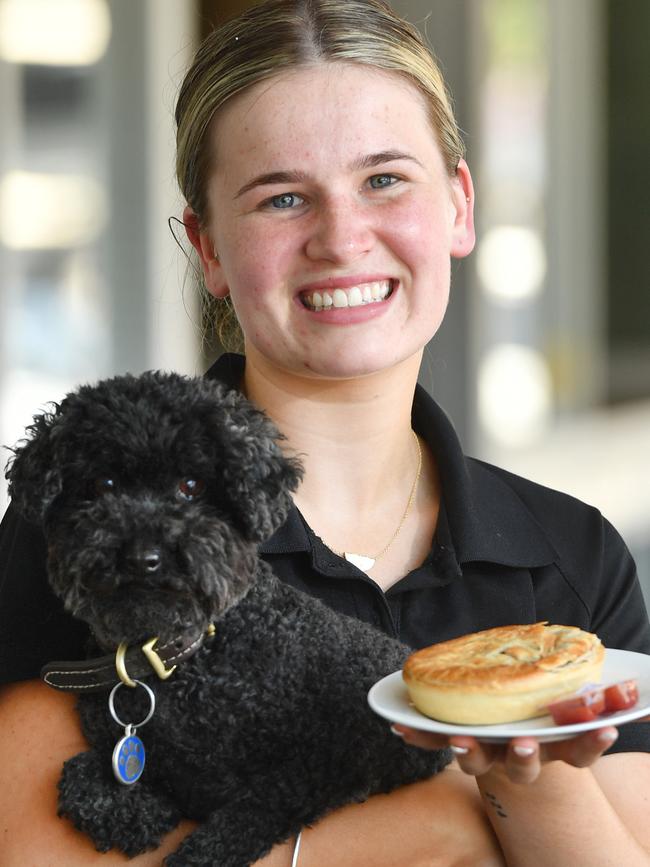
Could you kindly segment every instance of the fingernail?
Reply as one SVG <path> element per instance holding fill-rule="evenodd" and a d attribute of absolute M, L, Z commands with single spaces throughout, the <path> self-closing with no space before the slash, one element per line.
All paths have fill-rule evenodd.
<path fill-rule="evenodd" d="M 527 758 L 533 755 L 536 751 L 534 747 L 529 747 L 521 745 L 515 745 L 513 748 L 513 752 L 518 756 L 523 758 Z"/>
<path fill-rule="evenodd" d="M 469 752 L 469 748 L 462 746 L 455 745 L 451 744 L 450 749 L 457 755 L 467 755 Z"/>
<path fill-rule="evenodd" d="M 618 730 L 614 729 L 607 730 L 606 729 L 599 732 L 598 736 L 598 740 L 604 743 L 608 744 L 612 744 L 617 740 L 619 735 Z"/>
<path fill-rule="evenodd" d="M 390 728 L 392 733 L 398 737 L 403 738 L 404 738 L 404 733 L 398 730 L 393 726 L 395 725 L 391 725 Z"/>

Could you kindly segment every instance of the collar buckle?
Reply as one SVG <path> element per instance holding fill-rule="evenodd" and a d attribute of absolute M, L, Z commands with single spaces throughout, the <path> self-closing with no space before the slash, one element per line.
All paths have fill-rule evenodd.
<path fill-rule="evenodd" d="M 158 637 L 154 637 L 141 646 L 142 651 L 146 657 L 154 671 L 161 680 L 167 680 L 176 669 L 178 665 L 173 665 L 170 669 L 166 668 L 163 661 L 154 649 L 154 645 L 158 642 Z"/>

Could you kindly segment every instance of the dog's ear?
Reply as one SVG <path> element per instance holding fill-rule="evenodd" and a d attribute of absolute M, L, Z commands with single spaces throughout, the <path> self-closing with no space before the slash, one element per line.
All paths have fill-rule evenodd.
<path fill-rule="evenodd" d="M 291 493 L 297 489 L 303 470 L 299 460 L 284 454 L 279 444 L 283 437 L 268 417 L 235 392 L 229 392 L 215 415 L 215 425 L 220 448 L 217 459 L 221 467 L 224 483 L 223 494 L 228 501 L 234 517 L 246 538 L 255 542 L 265 541 L 284 523 L 292 503 Z"/>
<path fill-rule="evenodd" d="M 7 464 L 5 476 L 9 483 L 9 495 L 14 506 L 27 520 L 42 525 L 47 510 L 62 490 L 62 477 L 55 454 L 56 426 L 60 408 L 56 403 L 54 412 L 37 415 L 26 431 L 27 437 L 11 450 L 13 454 Z"/>

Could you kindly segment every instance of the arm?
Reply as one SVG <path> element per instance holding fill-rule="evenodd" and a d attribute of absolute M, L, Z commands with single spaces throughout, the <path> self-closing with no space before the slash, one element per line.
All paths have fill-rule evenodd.
<path fill-rule="evenodd" d="M 320 867 L 324 864 L 335 864 L 339 867 L 358 867 L 362 864 L 371 864 L 376 867 L 505 867 L 505 863 L 487 822 L 475 782 L 455 768 L 450 768 L 430 780 L 407 786 L 388 795 L 375 796 L 361 804 L 350 805 L 331 814 L 312 828 L 304 829 L 297 867 Z M 293 851 L 291 847 L 277 847 L 265 858 L 256 863 L 255 867 L 290 867 Z"/>
<path fill-rule="evenodd" d="M 647 736 L 629 737 L 633 724 L 621 727 L 622 752 L 602 756 L 616 738 L 616 730 L 609 727 L 560 743 L 538 744 L 531 738 L 520 738 L 504 748 L 481 744 L 468 738 L 452 738 L 454 745 L 465 750 L 457 756 L 460 768 L 476 779 L 488 814 L 509 867 L 568 867 L 587 863 L 592 867 L 650 867 L 650 824 L 647 817 L 650 798 L 650 752 L 632 752 L 625 749 L 649 749 Z M 581 544 L 566 543 L 559 527 L 554 538 L 564 554 L 566 578 L 592 616 L 587 628 L 598 634 L 605 646 L 650 653 L 650 629 L 633 559 L 617 531 L 594 510 L 579 510 L 569 525 Z M 403 730 L 409 743 L 432 749 L 447 745 L 445 739 Z M 517 755 L 514 747 L 529 749 L 529 755 Z"/>
<path fill-rule="evenodd" d="M 606 728 L 570 740 L 540 745 L 530 738 L 518 738 L 505 747 L 482 744 L 470 738 L 453 737 L 453 745 L 464 751 L 458 754 L 459 765 L 466 773 L 475 777 L 489 817 L 509 867 L 572 867 L 578 862 L 600 867 L 624 864 L 628 867 L 650 867 L 650 830 L 647 819 L 647 806 L 650 799 L 650 755 L 643 753 L 619 753 L 602 757 L 602 753 L 613 742 L 602 737 L 617 730 Z M 400 728 L 410 743 L 437 749 L 442 745 L 439 737 Z M 530 751 L 528 755 L 516 755 L 517 746 Z"/>
<path fill-rule="evenodd" d="M 553 762 L 529 785 L 514 784 L 502 770 L 495 768 L 477 779 L 489 816 L 511 867 L 569 867 L 577 862 L 599 867 L 622 863 L 629 867 L 648 867 L 650 863 L 650 830 L 648 826 L 648 803 L 650 796 L 650 755 L 637 753 L 604 756 L 590 768 L 576 768 L 561 762 Z"/>
<path fill-rule="evenodd" d="M 3 867 L 23 867 L 47 862 L 48 867 L 109 867 L 128 864 L 137 867 L 160 867 L 163 856 L 174 850 L 193 826 L 188 821 L 167 836 L 159 849 L 130 860 L 115 851 L 102 854 L 66 820 L 56 817 L 57 780 L 64 760 L 87 747 L 79 728 L 72 696 L 56 692 L 37 682 L 27 682 L 6 687 L 0 692 L 0 766 L 13 785 L 0 787 L 0 837 L 2 841 Z M 446 770 L 437 777 L 335 812 L 304 833 L 298 867 L 336 863 L 338 867 L 357 867 L 361 863 L 372 863 L 374 867 L 451 867 L 465 863 L 478 867 L 500 867 L 504 864 L 474 781 L 457 770 Z M 291 867 L 293 842 L 277 846 L 259 863 L 259 867 Z"/>
<path fill-rule="evenodd" d="M 63 761 L 88 747 L 77 723 L 74 696 L 55 692 L 41 683 L 29 681 L 0 689 L 0 759 L 5 785 L 0 787 L 0 835 L 3 867 L 30 867 L 47 863 L 48 867 L 112 867 L 116 865 L 139 867 L 160 867 L 163 856 L 174 850 L 192 826 L 187 822 L 169 834 L 158 851 L 147 853 L 130 860 L 118 852 L 98 853 L 89 839 L 80 833 L 68 821 L 57 817 L 57 784 Z"/>

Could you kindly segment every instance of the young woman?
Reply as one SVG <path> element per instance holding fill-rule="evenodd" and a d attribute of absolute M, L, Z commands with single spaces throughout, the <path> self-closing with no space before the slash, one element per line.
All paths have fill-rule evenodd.
<path fill-rule="evenodd" d="M 306 472 L 287 523 L 261 551 L 282 579 L 418 647 L 488 626 L 545 619 L 595 630 L 607 646 L 650 652 L 650 632 L 632 562 L 620 538 L 598 512 L 574 500 L 464 456 L 446 416 L 416 384 L 422 353 L 444 316 L 450 285 L 450 258 L 467 256 L 474 244 L 472 181 L 439 70 L 415 31 L 377 0 L 269 0 L 214 34 L 202 45 L 181 89 L 177 107 L 179 183 L 187 202 L 184 221 L 212 298 L 232 306 L 243 335 L 244 355 L 224 355 L 207 374 L 240 388 L 276 421 L 292 451 L 303 455 Z M 452 738 L 457 764 L 431 780 L 335 812 L 293 841 L 277 846 L 259 863 L 265 867 L 462 865 L 650 866 L 650 831 L 645 817 L 650 789 L 650 737 L 645 722 L 597 732 L 546 746 L 524 737 L 496 749 L 467 738 Z M 70 699 L 29 680 L 6 687 L 0 703 L 0 761 L 13 783 L 0 794 L 4 866 L 124 864 L 119 853 L 100 854 L 56 813 L 56 781 L 63 760 L 84 747 Z M 56 607 L 45 589 L 43 541 L 9 509 L 3 525 L 0 556 L 5 579 L 0 604 L 5 630 L 4 681 L 34 678 L 42 661 L 82 654 L 83 636 Z M 190 826 L 186 824 L 166 840 L 159 851 L 135 858 L 134 864 L 158 864 Z M 444 741 L 396 728 L 396 734 L 427 748 Z"/>

